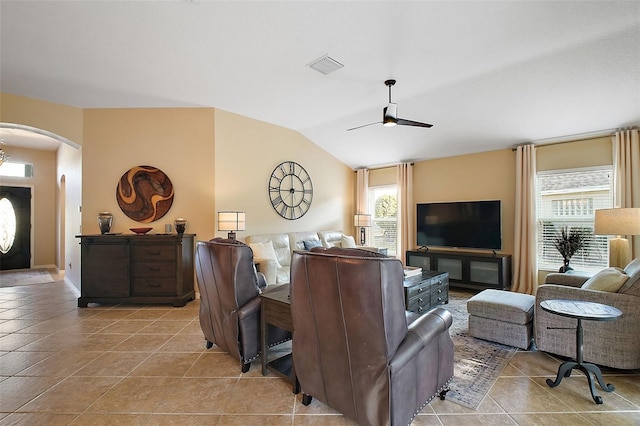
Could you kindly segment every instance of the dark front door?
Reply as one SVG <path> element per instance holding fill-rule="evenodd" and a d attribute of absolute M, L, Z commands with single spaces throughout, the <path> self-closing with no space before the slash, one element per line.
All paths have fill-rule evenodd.
<path fill-rule="evenodd" d="M 31 249 L 30 245 L 31 235 L 31 187 L 22 187 L 0 186 L 0 270 L 22 269 L 26 269 L 30 268 L 30 263 Z"/>

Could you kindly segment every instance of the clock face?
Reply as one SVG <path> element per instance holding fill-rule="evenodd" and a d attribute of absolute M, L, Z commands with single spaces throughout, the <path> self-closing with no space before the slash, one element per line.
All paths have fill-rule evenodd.
<path fill-rule="evenodd" d="M 269 182 L 269 196 L 273 207 L 276 212 L 285 219 L 292 220 L 300 218 L 309 210 L 313 196 L 313 188 L 310 176 L 302 166 L 292 161 L 286 161 L 279 164 L 272 172 Z"/>

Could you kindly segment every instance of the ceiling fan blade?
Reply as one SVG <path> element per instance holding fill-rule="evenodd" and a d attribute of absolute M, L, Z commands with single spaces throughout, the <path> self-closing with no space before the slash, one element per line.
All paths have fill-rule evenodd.
<path fill-rule="evenodd" d="M 359 126 L 352 128 L 347 129 L 347 131 L 355 130 L 358 129 L 369 126 L 377 124 L 381 124 L 381 122 L 373 122 L 375 123 L 371 123 Z"/>
<path fill-rule="evenodd" d="M 414 121 L 405 119 L 398 118 L 397 121 L 397 125 L 403 125 L 410 126 L 423 127 L 430 128 L 434 125 L 431 124 Z"/>

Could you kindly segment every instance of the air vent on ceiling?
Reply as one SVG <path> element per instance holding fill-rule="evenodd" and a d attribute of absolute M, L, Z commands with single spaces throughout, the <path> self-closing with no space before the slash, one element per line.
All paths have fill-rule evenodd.
<path fill-rule="evenodd" d="M 327 55 L 325 55 L 308 64 L 309 67 L 321 73 L 326 75 L 331 73 L 345 66 Z"/>

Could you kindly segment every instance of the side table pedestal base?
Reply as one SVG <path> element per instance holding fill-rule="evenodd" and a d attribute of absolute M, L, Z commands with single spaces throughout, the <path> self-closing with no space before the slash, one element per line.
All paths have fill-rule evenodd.
<path fill-rule="evenodd" d="M 548 379 L 546 381 L 547 385 L 552 388 L 558 386 L 564 377 L 570 377 L 572 370 L 577 369 L 584 373 L 587 378 L 593 400 L 598 404 L 602 404 L 603 400 L 601 396 L 597 395 L 595 387 L 594 378 L 595 378 L 602 389 L 607 392 L 611 392 L 615 390 L 614 384 L 605 384 L 600 369 L 597 365 L 589 363 L 579 363 L 575 361 L 566 361 L 560 365 L 555 381 Z"/>

